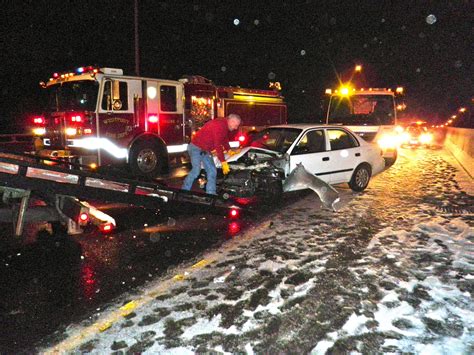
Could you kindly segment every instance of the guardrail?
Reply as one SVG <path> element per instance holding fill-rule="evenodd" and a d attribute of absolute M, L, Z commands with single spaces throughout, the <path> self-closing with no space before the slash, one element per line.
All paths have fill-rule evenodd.
<path fill-rule="evenodd" d="M 444 146 L 450 151 L 463 167 L 467 172 L 471 178 L 474 178 L 474 129 L 464 128 L 460 128 L 448 127 L 446 131 L 446 137 L 444 142 Z"/>
<path fill-rule="evenodd" d="M 33 138 L 34 138 L 33 134 L 0 134 L 0 148 L 8 149 L 9 151 L 16 152 L 30 151 L 34 150 Z"/>
<path fill-rule="evenodd" d="M 34 136 L 31 134 L 1 134 L 0 137 L 0 144 L 5 144 L 24 143 L 31 143 Z"/>

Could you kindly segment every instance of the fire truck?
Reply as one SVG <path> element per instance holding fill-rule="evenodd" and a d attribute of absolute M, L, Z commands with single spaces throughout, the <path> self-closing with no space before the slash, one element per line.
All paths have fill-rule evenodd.
<path fill-rule="evenodd" d="M 217 117 L 224 117 L 231 113 L 239 114 L 243 121 L 242 132 L 258 129 L 268 125 L 287 123 L 287 108 L 279 90 L 263 90 L 216 86 L 213 82 L 201 76 L 188 76 L 177 81 L 124 75 L 123 70 L 114 68 L 100 68 L 89 66 L 65 73 L 54 73 L 48 81 L 39 84 L 47 91 L 48 104 L 42 115 L 32 117 L 36 137 L 35 147 L 39 156 L 67 159 L 92 168 L 115 164 L 128 164 L 133 175 L 151 178 L 158 176 L 168 165 L 169 155 L 185 152 L 193 134 L 206 122 Z M 233 145 L 239 145 L 238 139 Z"/>
<path fill-rule="evenodd" d="M 341 124 L 346 126 L 359 135 L 366 141 L 377 143 L 382 149 L 384 158 L 387 166 L 393 165 L 397 158 L 397 149 L 401 142 L 401 127 L 397 125 L 397 110 L 404 109 L 404 104 L 397 105 L 395 100 L 397 95 L 403 94 L 403 88 L 399 87 L 394 90 L 382 88 L 355 89 L 348 86 L 344 86 L 334 91 L 330 89 L 326 89 L 326 94 L 330 96 L 326 119 L 326 124 Z"/>

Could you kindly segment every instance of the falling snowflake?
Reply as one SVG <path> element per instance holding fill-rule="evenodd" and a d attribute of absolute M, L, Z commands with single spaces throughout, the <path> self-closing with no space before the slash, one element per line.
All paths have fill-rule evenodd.
<path fill-rule="evenodd" d="M 427 24 L 431 25 L 435 23 L 437 20 L 436 16 L 432 14 L 431 14 L 427 16 L 426 19 Z"/>
<path fill-rule="evenodd" d="M 233 23 L 236 27 L 237 26 L 240 24 L 240 20 L 236 18 L 237 19 L 234 19 Z"/>
<path fill-rule="evenodd" d="M 457 69 L 461 68 L 463 64 L 461 60 L 456 60 L 454 63 L 454 67 Z"/>
<path fill-rule="evenodd" d="M 301 56 L 302 56 L 306 55 L 306 51 L 304 49 L 300 51 Z"/>
<path fill-rule="evenodd" d="M 221 69 L 222 72 L 225 72 L 227 70 L 226 66 L 222 66 Z"/>
<path fill-rule="evenodd" d="M 258 19 L 255 19 L 253 23 L 254 23 L 255 26 L 258 26 L 260 22 Z"/>
<path fill-rule="evenodd" d="M 268 77 L 270 80 L 274 80 L 276 78 L 276 74 L 274 72 L 270 72 L 268 75 Z"/>

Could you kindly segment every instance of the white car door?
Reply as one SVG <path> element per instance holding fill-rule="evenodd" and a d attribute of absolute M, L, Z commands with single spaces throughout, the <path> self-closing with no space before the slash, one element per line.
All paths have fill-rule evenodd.
<path fill-rule="evenodd" d="M 342 183 L 350 181 L 354 170 L 360 163 L 362 161 L 363 149 L 360 145 L 356 137 L 350 132 L 342 128 L 328 128 L 326 130 L 329 146 L 329 151 L 325 153 L 329 159 L 327 162 L 327 166 L 330 172 L 329 181 L 332 184 Z"/>
<path fill-rule="evenodd" d="M 327 149 L 327 141 L 324 129 L 313 129 L 305 132 L 289 152 L 290 158 L 290 172 L 301 162 L 307 171 L 319 177 L 325 182 L 329 182 L 330 176 L 329 172 L 331 170 L 329 157 Z"/>

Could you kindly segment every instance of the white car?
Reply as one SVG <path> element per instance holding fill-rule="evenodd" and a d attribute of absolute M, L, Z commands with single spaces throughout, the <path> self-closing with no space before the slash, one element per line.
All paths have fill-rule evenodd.
<path fill-rule="evenodd" d="M 363 191 L 368 185 L 371 177 L 383 171 L 385 166 L 381 150 L 377 145 L 369 143 L 345 127 L 339 126 L 303 124 L 293 124 L 289 125 L 273 126 L 260 132 L 253 137 L 250 147 L 245 148 L 238 154 L 227 159 L 230 164 L 231 172 L 220 184 L 222 190 L 236 196 L 249 196 L 261 193 L 266 194 L 277 193 L 286 179 L 298 164 L 302 164 L 307 171 L 330 185 L 348 183 L 351 189 L 355 191 Z"/>

